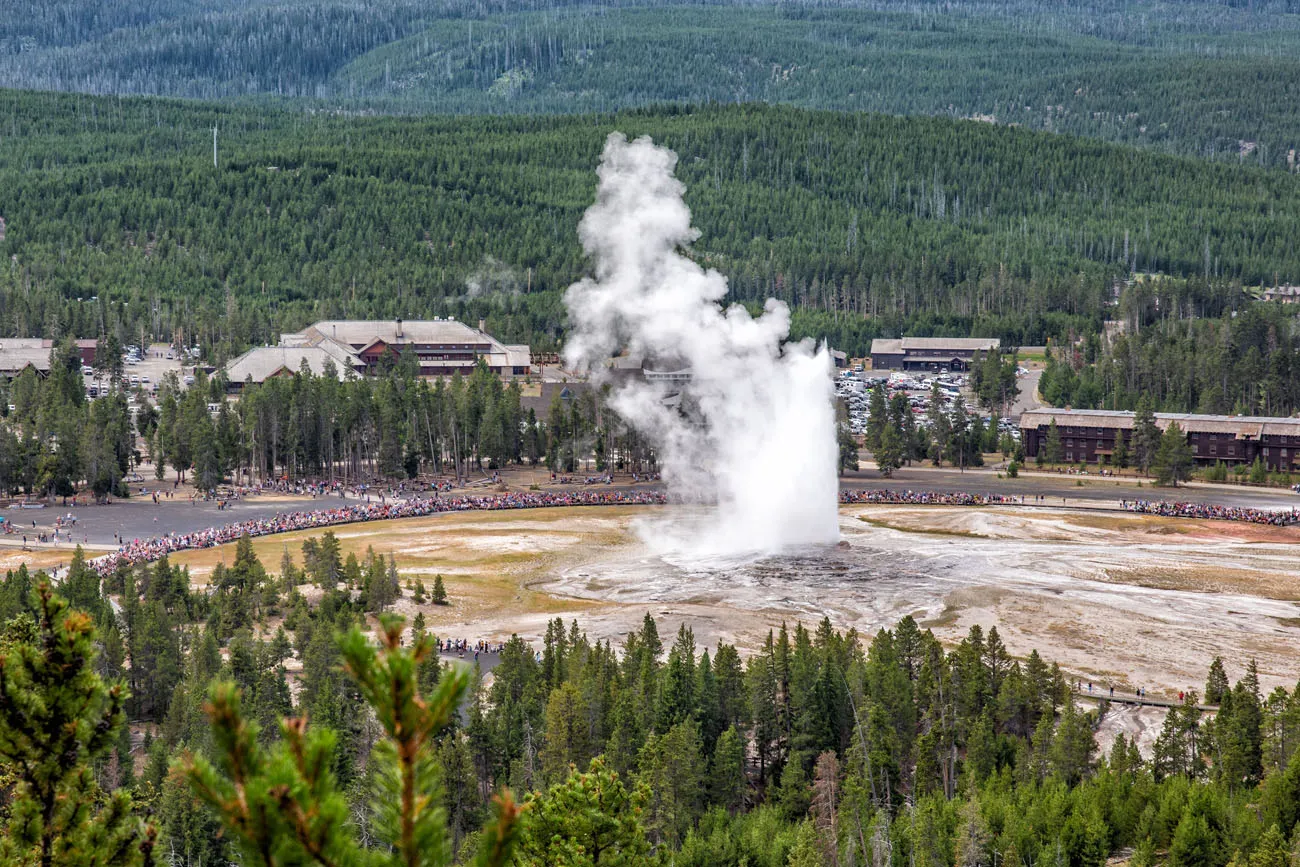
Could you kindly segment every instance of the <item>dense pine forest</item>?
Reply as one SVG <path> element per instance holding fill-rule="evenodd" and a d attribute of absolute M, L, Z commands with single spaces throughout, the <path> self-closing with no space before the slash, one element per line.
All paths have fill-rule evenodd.
<path fill-rule="evenodd" d="M 871 637 L 837 632 L 831 623 L 781 625 L 750 655 L 728 644 L 701 648 L 685 624 L 665 637 L 652 617 L 616 645 L 587 638 L 579 623 L 551 622 L 538 649 L 514 637 L 502 647 L 489 685 L 464 663 L 440 664 L 421 608 L 410 625 L 383 612 L 423 599 L 387 560 L 373 554 L 342 556 L 338 540 L 327 532 L 269 571 L 243 539 L 231 563 L 216 567 L 208 595 L 191 589 L 187 572 L 164 561 L 100 578 L 77 555 L 57 592 L 23 566 L 0 583 L 0 754 L 6 770 L 0 859 L 15 865 L 251 864 L 707 865 L 825 867 L 832 865 L 1101 865 L 1120 855 L 1131 865 L 1287 867 L 1300 843 L 1300 690 L 1263 693 L 1252 662 L 1207 660 L 1207 682 L 1170 711 L 1149 757 L 1121 734 L 1101 753 L 1094 734 L 1107 705 L 1089 709 L 1073 698 L 1072 677 L 1036 654 L 1013 659 L 994 627 L 947 649 L 910 617 Z"/>
<path fill-rule="evenodd" d="M 1295 0 L 1125 3 L 1102 0 L 1057 5 L 1015 0 L 972 3 L 903 2 L 788 3 L 540 2 L 518 3 L 317 0 L 298 2 L 154 0 L 148 3 L 16 0 L 0 22 L 0 80 L 10 86 L 96 93 L 301 102 L 326 110 L 487 114 L 613 111 L 658 103 L 769 102 L 813 108 L 972 117 L 1274 167 L 1294 168 L 1293 152 L 1300 144 L 1298 25 Z"/>
<path fill-rule="evenodd" d="M 1087 330 L 1055 348 L 1038 388 L 1049 406 L 1134 410 L 1144 398 L 1155 411 L 1276 416 L 1288 416 L 1300 409 L 1300 326 L 1292 306 L 1245 303 L 1235 290 L 1166 280 L 1139 280 L 1123 291 L 1113 331 Z"/>
<path fill-rule="evenodd" d="M 606 133 L 650 134 L 676 150 L 700 236 L 692 255 L 729 276 L 735 300 L 782 297 L 796 309 L 796 333 L 821 336 L 854 353 L 865 352 L 871 336 L 907 333 L 988 334 L 1020 346 L 1100 328 L 1120 280 L 1134 270 L 1160 272 L 1228 288 L 1297 278 L 1300 260 L 1289 216 L 1300 211 L 1300 178 L 1281 172 L 1220 164 L 965 121 L 827 113 L 753 105 L 573 117 L 369 118 L 151 100 L 97 98 L 0 91 L 0 256 L 0 332 L 13 335 L 116 335 L 122 343 L 184 336 L 204 343 L 215 361 L 323 317 L 483 316 L 498 336 L 553 349 L 563 335 L 562 290 L 585 271 L 574 227 L 595 193 L 594 165 Z M 212 126 L 219 127 L 218 166 L 212 167 Z"/>

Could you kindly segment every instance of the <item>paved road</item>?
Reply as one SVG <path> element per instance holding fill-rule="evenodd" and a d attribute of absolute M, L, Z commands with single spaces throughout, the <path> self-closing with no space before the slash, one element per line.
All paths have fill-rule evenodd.
<path fill-rule="evenodd" d="M 1018 479 L 998 478 L 993 468 L 962 471 L 917 465 L 900 469 L 888 480 L 872 469 L 849 473 L 840 480 L 843 488 L 943 492 L 962 491 L 1026 497 L 1030 504 L 1039 496 L 1039 506 L 1100 506 L 1124 499 L 1173 499 L 1239 507 L 1286 508 L 1300 507 L 1300 495 L 1281 489 L 1260 489 L 1201 484 L 1173 489 L 1153 488 L 1148 481 L 1138 489 L 1138 479 L 1023 472 Z M 34 548 L 41 548 L 34 541 L 37 532 L 51 532 L 55 518 L 71 512 L 78 518 L 71 532 L 72 541 L 98 547 L 115 548 L 119 534 L 128 539 L 185 533 L 245 520 L 267 518 L 288 511 L 332 508 L 357 501 L 329 496 L 317 498 L 253 498 L 232 503 L 226 510 L 219 510 L 215 503 L 190 503 L 182 498 L 157 504 L 142 496 L 104 506 L 56 507 L 34 510 L 5 509 L 2 513 L 16 524 L 17 533 L 0 537 L 0 545 L 19 546 L 25 533 Z M 69 543 L 65 532 L 59 542 Z"/>
<path fill-rule="evenodd" d="M 460 665 L 472 666 L 477 664 L 481 672 L 485 675 L 492 671 L 500 662 L 500 654 L 496 652 L 481 652 L 476 656 L 471 650 L 464 653 L 452 652 L 443 652 L 438 655 L 442 661 Z"/>
<path fill-rule="evenodd" d="M 355 504 L 356 498 L 342 499 L 336 496 L 293 498 L 253 498 L 232 502 L 226 510 L 219 510 L 215 502 L 197 502 L 193 505 L 181 497 L 154 505 L 149 497 L 137 495 L 128 500 L 116 500 L 110 505 L 84 505 L 76 508 L 52 506 L 42 509 L 6 509 L 0 513 L 14 522 L 20 535 L 25 528 L 32 535 L 32 521 L 36 522 L 37 531 L 51 531 L 55 519 L 70 512 L 76 516 L 77 523 L 71 530 L 73 540 L 84 544 L 116 547 L 118 534 L 127 539 L 153 537 L 172 533 L 181 534 L 241 521 L 268 518 L 287 511 L 326 509 Z M 12 542 L 16 537 L 0 535 L 0 541 Z"/>
<path fill-rule="evenodd" d="M 1041 405 L 1035 396 L 1043 371 L 1041 367 L 1028 370 L 1027 374 L 1016 379 L 1020 390 L 1010 412 L 1010 416 L 1014 419 L 1019 419 L 1020 415 L 1029 410 L 1037 408 Z"/>

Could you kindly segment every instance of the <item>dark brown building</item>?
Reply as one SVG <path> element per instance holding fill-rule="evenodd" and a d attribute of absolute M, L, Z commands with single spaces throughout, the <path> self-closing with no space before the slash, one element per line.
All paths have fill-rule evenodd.
<path fill-rule="evenodd" d="M 1197 463 L 1211 465 L 1221 461 L 1226 464 L 1253 463 L 1258 456 L 1272 471 L 1300 471 L 1300 418 L 1287 418 L 1155 413 L 1156 426 L 1163 431 L 1174 421 L 1186 434 Z M 1115 436 L 1121 430 L 1131 450 L 1134 413 L 1102 410 L 1064 410 L 1044 408 L 1025 412 L 1019 420 L 1026 457 L 1036 457 L 1045 444 L 1051 422 L 1055 420 L 1061 441 L 1064 460 L 1068 463 L 1109 463 L 1114 450 Z"/>
<path fill-rule="evenodd" d="M 899 339 L 873 339 L 871 347 L 872 370 L 937 371 L 943 369 L 954 371 L 965 371 L 977 352 L 986 354 L 999 351 L 1000 343 L 999 339 L 965 338 L 904 337 Z"/>

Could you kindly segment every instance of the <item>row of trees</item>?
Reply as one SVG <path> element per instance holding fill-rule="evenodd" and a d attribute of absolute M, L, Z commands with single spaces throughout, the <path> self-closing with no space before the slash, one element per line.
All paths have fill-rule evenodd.
<path fill-rule="evenodd" d="M 539 654 L 516 637 L 505 645 L 489 689 L 471 674 L 440 668 L 421 614 L 409 630 L 399 619 L 382 619 L 377 645 L 357 630 L 385 563 L 339 564 L 336 542 L 324 537 L 270 578 L 245 540 L 212 598 L 189 594 L 184 574 L 162 564 L 121 570 L 101 588 L 94 573 L 76 564 L 61 588 L 79 612 L 21 568 L 0 583 L 0 613 L 7 623 L 0 647 L 0 752 L 14 775 L 3 799 L 4 856 L 14 864 L 226 863 L 237 856 L 252 864 L 451 863 L 552 864 L 833 865 L 1048 863 L 1099 865 L 1120 849 L 1145 866 L 1163 852 L 1171 867 L 1286 866 L 1300 812 L 1300 689 L 1264 694 L 1252 663 L 1234 686 L 1218 658 L 1211 664 L 1204 695 L 1219 711 L 1207 720 L 1194 690 L 1170 712 L 1148 760 L 1121 733 L 1107 756 L 1098 756 L 1094 732 L 1105 710 L 1086 711 L 1075 703 L 1063 672 L 1037 655 L 1013 659 L 995 630 L 975 628 L 950 651 L 909 618 L 869 639 L 830 626 L 775 630 L 747 660 L 730 644 L 702 650 L 684 623 L 667 643 L 650 615 L 619 647 L 588 639 L 576 624 L 550 623 Z M 150 640 L 171 643 L 178 675 L 160 707 L 135 694 L 152 684 L 134 669 L 149 664 Z M 274 632 L 271 607 L 242 607 L 251 593 L 286 587 L 289 618 Z M 124 724 L 126 714 L 150 723 L 143 748 L 135 748 Z M 493 807 L 488 794 L 508 786 L 528 805 L 521 814 L 508 794 Z M 313 605 L 298 590 L 307 577 L 326 588 Z M 114 615 L 104 588 L 137 613 Z M 167 612 L 169 623 L 139 621 L 150 607 Z"/>
<path fill-rule="evenodd" d="M 461 480 L 512 464 L 546 464 L 552 471 L 571 472 L 579 468 L 647 470 L 654 467 L 654 451 L 607 406 L 602 391 L 578 386 L 556 392 L 543 423 L 533 409 L 523 410 L 519 383 L 506 384 L 481 364 L 469 374 L 431 382 L 418 379 L 409 358 L 399 360 L 380 377 L 339 379 L 330 369 L 317 377 L 305 365 L 297 375 L 246 386 L 238 402 L 225 401 L 227 384 L 220 376 L 208 379 L 200 373 L 192 386 L 184 389 L 174 371 L 162 378 L 155 404 L 142 394 L 133 413 L 120 386 L 95 400 L 87 402 L 76 347 L 67 340 L 54 351 L 52 373 L 45 378 L 28 369 L 0 392 L 15 408 L 0 418 L 0 491 L 71 495 L 84 483 L 95 496 L 128 495 L 124 479 L 146 456 L 135 447 L 139 437 L 160 481 L 170 466 L 180 481 L 188 477 L 201 490 L 212 490 L 225 480 L 320 479 L 352 484 L 378 479 L 414 478 L 421 473 L 449 474 Z"/>
<path fill-rule="evenodd" d="M 297 375 L 245 386 L 238 403 L 224 403 L 225 381 L 201 379 L 187 391 L 180 390 L 173 376 L 163 380 L 155 422 L 141 427 L 160 477 L 168 465 L 181 477 L 193 466 L 195 484 L 206 490 L 226 478 L 309 478 L 353 482 L 375 479 L 415 478 L 421 472 L 453 475 L 458 481 L 512 464 L 546 465 L 553 471 L 571 472 L 584 464 L 602 472 L 610 468 L 643 470 L 653 466 L 654 453 L 606 404 L 602 391 L 581 386 L 555 392 L 543 423 L 533 408 L 523 409 L 519 382 L 506 384 L 481 362 L 469 375 L 429 381 L 416 378 L 413 366 L 401 360 L 381 377 L 339 379 L 330 368 L 317 377 L 304 365 Z M 209 409 L 209 401 L 222 401 L 215 415 Z"/>

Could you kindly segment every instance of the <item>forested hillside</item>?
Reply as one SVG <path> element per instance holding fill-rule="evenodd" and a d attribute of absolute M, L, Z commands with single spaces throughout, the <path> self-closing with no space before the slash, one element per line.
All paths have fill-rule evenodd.
<path fill-rule="evenodd" d="M 0 257 L 0 333 L 93 336 L 113 330 L 124 342 L 188 333 L 222 354 L 325 317 L 485 316 L 499 335 L 554 347 L 564 325 L 559 293 L 585 269 L 575 227 L 594 194 L 598 151 L 610 130 L 651 135 L 676 150 L 700 236 L 693 255 L 728 275 L 736 299 L 784 298 L 799 311 L 797 329 L 861 352 L 873 335 L 909 332 L 988 333 L 1022 346 L 1099 324 L 1118 279 L 1134 269 L 1182 275 L 1194 283 L 1300 279 L 1300 257 L 1291 217 L 1300 211 L 1300 178 L 1280 172 L 1225 165 L 964 121 L 827 113 L 753 105 L 574 117 L 380 118 L 264 111 L 181 102 L 46 95 L 0 91 Z M 212 165 L 212 126 L 221 129 L 218 167 Z"/>
<path fill-rule="evenodd" d="M 978 2 L 750 3 L 439 2 L 327 0 L 304 2 L 154 0 L 148 3 L 15 0 L 0 21 L 0 79 L 6 86 L 102 93 L 303 101 L 323 109 L 405 112 L 524 113 L 610 111 L 656 103 L 777 102 L 813 108 L 984 117 L 999 123 L 1081 134 L 1179 152 L 1289 168 L 1300 141 L 1300 16 L 1296 0 L 1261 2 L 1150 2 L 1139 4 L 1094 0 L 1065 5 L 1016 0 Z"/>
<path fill-rule="evenodd" d="M 456 666 L 440 666 L 424 613 L 435 610 L 390 561 L 372 552 L 344 552 L 341 541 L 327 532 L 284 554 L 276 572 L 260 562 L 248 538 L 211 574 L 210 593 L 191 591 L 188 573 L 165 560 L 99 578 L 78 553 L 59 588 L 76 610 L 21 566 L 0 582 L 0 755 L 9 770 L 0 857 L 13 864 L 358 865 L 596 865 L 706 867 L 879 867 L 998 865 L 1286 867 L 1299 841 L 1300 771 L 1300 689 L 1264 692 L 1253 662 L 1209 660 L 1204 697 L 1218 712 L 1204 715 L 1196 688 L 1170 711 L 1148 757 L 1121 732 L 1103 754 L 1095 735 L 1103 712 L 1077 703 L 1067 673 L 1037 655 L 1013 659 L 996 630 L 978 627 L 949 649 L 909 616 L 869 638 L 822 623 L 781 625 L 749 655 L 726 643 L 704 648 L 685 624 L 666 636 L 651 616 L 617 643 L 589 639 L 579 623 L 549 622 L 540 649 L 514 637 L 502 647 L 490 684 Z M 368 638 L 375 615 L 397 606 L 418 612 L 409 626 L 394 617 Z"/>
<path fill-rule="evenodd" d="M 1288 416 L 1300 408 L 1300 325 L 1293 308 L 1282 305 L 1251 305 L 1248 310 L 1235 310 L 1231 293 L 1192 293 L 1170 281 L 1139 282 L 1122 294 L 1121 307 L 1127 315 L 1125 331 L 1105 337 L 1098 332 L 1085 332 L 1077 343 L 1063 348 L 1053 355 L 1040 382 L 1040 392 L 1049 405 L 1079 408 L 1136 409 L 1144 398 L 1155 410 L 1225 414 Z"/>

